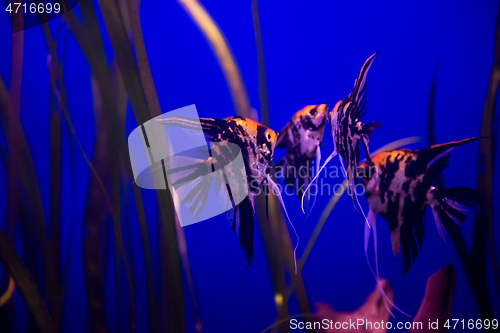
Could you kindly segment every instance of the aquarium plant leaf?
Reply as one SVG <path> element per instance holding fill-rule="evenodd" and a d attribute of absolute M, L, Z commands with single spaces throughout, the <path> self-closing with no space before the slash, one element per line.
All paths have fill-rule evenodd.
<path fill-rule="evenodd" d="M 0 260 L 8 273 L 13 279 L 15 282 L 17 289 L 34 321 L 36 326 L 41 333 L 55 333 L 56 331 L 55 327 L 49 315 L 43 298 L 36 284 L 29 271 L 17 254 L 11 243 L 5 233 L 0 228 Z"/>
<path fill-rule="evenodd" d="M 161 111 L 155 87 L 148 60 L 141 29 L 140 22 L 135 0 L 125 0 L 127 4 L 128 16 L 133 42 L 138 69 L 139 74 L 144 91 L 147 104 L 152 115 L 156 116 L 161 114 Z M 195 320 L 195 328 L 196 332 L 200 332 L 202 327 L 200 314 L 198 309 L 196 295 L 194 289 L 193 278 L 192 278 L 184 230 L 176 220 L 175 227 L 176 225 L 177 240 L 179 247 L 179 253 L 182 265 L 186 276 L 186 280 L 191 299 Z"/>
<path fill-rule="evenodd" d="M 426 323 L 439 321 L 440 325 L 431 331 L 438 333 L 444 333 L 449 330 L 443 325 L 450 318 L 453 304 L 456 276 L 455 270 L 452 264 L 448 264 L 430 276 L 427 281 L 424 297 L 417 313 L 414 318 L 413 322 L 418 322 L 423 323 L 423 327 L 413 326 L 409 333 L 425 332 L 429 331 L 428 327 Z"/>
<path fill-rule="evenodd" d="M 497 257 L 495 247 L 493 210 L 486 203 L 493 204 L 493 160 L 494 162 L 492 140 L 480 140 L 479 147 L 477 185 L 477 190 L 485 202 L 480 202 L 479 212 L 475 218 L 473 230 L 473 237 L 471 257 L 470 257 L 468 274 L 472 289 L 475 295 L 482 319 L 493 318 L 494 315 L 491 309 L 487 279 L 487 251 L 486 244 L 489 244 L 490 256 L 498 290 L 500 290 L 500 278 Z M 494 55 L 488 85 L 487 93 L 483 110 L 480 136 L 491 138 L 493 134 L 492 125 L 494 121 L 495 108 L 497 97 L 497 92 L 500 81 L 500 6 L 497 12 L 496 30 L 494 44 Z"/>
<path fill-rule="evenodd" d="M 142 84 L 147 105 L 150 113 L 153 117 L 161 114 L 161 111 L 155 87 L 148 60 L 143 38 L 138 12 L 136 6 L 135 0 L 124 0 L 126 3 L 127 12 L 132 36 L 139 76 Z"/>
<path fill-rule="evenodd" d="M 178 248 L 169 245 L 177 242 L 174 210 L 171 195 L 168 190 L 157 190 L 160 215 L 161 256 L 163 265 L 162 270 L 162 280 L 167 288 L 163 288 L 165 294 L 160 298 L 164 302 L 166 315 L 158 319 L 165 321 L 163 328 L 169 331 L 181 332 L 185 331 L 184 310 L 184 303 L 179 253 Z M 115 0 L 99 0 L 99 5 L 117 62 L 137 123 L 141 124 L 154 117 L 153 110 L 148 109 L 148 105 L 130 43 L 121 14 Z"/>
<path fill-rule="evenodd" d="M 435 100 L 437 80 L 437 69 L 439 64 L 437 63 L 435 72 L 432 80 L 429 98 L 428 113 L 428 145 L 431 146 L 436 144 L 435 127 Z M 441 173 L 435 177 L 436 188 L 444 188 L 444 184 L 443 179 Z"/>
<path fill-rule="evenodd" d="M 50 241 L 49 249 L 52 260 L 46 263 L 46 274 L 47 278 L 45 279 L 47 299 L 50 305 L 51 313 L 55 326 L 59 330 L 62 317 L 62 309 L 63 305 L 62 288 L 60 284 L 60 254 L 61 192 L 61 116 L 60 109 L 56 108 L 56 104 L 53 97 L 54 95 L 53 87 L 55 86 L 55 79 L 53 75 L 50 75 L 49 106 L 49 140 L 50 144 L 49 149 L 49 180 L 50 184 L 49 195 L 49 213 L 50 233 L 49 237 Z"/>
<path fill-rule="evenodd" d="M 257 56 L 259 68 L 259 94 L 261 105 L 261 121 L 265 126 L 269 127 L 269 120 L 267 100 L 267 94 L 265 72 L 265 66 L 262 43 L 262 38 L 260 28 L 260 24 L 258 10 L 258 5 L 257 0 L 252 0 L 252 12 L 253 24 L 255 33 L 255 37 L 257 49 Z"/>
<path fill-rule="evenodd" d="M 110 41 L 113 48 L 114 52 L 132 109 L 136 118 L 137 124 L 141 124 L 156 116 L 148 108 L 145 94 L 142 86 L 137 67 L 132 50 L 132 46 L 128 37 L 122 17 L 115 0 L 98 0 L 99 5 Z"/>
<path fill-rule="evenodd" d="M 0 294 L 0 307 L 1 307 L 8 303 L 12 298 L 14 294 L 15 288 L 15 283 L 12 277 L 11 278 L 10 276 L 8 285 L 5 291 L 1 296 Z"/>
<path fill-rule="evenodd" d="M 267 95 L 264 57 L 257 0 L 252 0 L 252 15 L 254 27 L 257 49 L 257 55 L 259 67 L 259 93 L 261 108 L 261 120 L 264 125 L 269 127 L 269 117 Z M 281 254 L 275 251 L 271 252 L 265 250 L 268 257 L 278 253 L 278 257 L 283 257 L 289 272 L 292 272 L 296 264 L 294 258 L 291 254 L 294 250 L 279 203 L 277 199 L 273 194 L 268 197 L 268 205 L 269 209 L 275 212 L 273 221 L 277 221 L 279 227 L 276 234 L 271 234 L 273 238 L 281 240 L 282 250 Z M 309 313 L 310 309 L 302 276 L 299 271 L 298 274 L 290 274 L 292 282 L 291 288 L 288 288 L 285 294 L 285 300 L 289 298 L 294 291 L 301 313 Z M 268 229 L 264 229 L 260 226 L 261 233 L 267 232 Z M 266 219 L 261 221 L 272 221 L 266 217 Z M 259 205 L 258 210 L 263 209 Z M 261 220 L 259 217 L 259 224 Z"/>
<path fill-rule="evenodd" d="M 246 118 L 252 118 L 249 102 L 243 82 L 238 68 L 223 34 L 220 29 L 205 8 L 196 0 L 177 0 L 180 4 L 189 15 L 202 32 L 209 43 L 222 69 L 229 87 L 234 104 L 238 114 Z"/>
<path fill-rule="evenodd" d="M 3 79 L 0 79 L 0 122 L 7 139 L 9 153 L 7 157 L 7 199 L 13 202 L 7 202 L 7 219 L 6 223 L 8 238 L 14 240 L 15 220 L 20 207 L 19 183 L 25 199 L 25 205 L 30 208 L 29 216 L 31 225 L 35 231 L 36 237 L 33 245 L 39 247 L 41 257 L 44 262 L 48 260 L 48 245 L 45 230 L 45 217 L 37 178 L 29 147 L 20 120 L 20 112 L 22 77 L 24 42 L 24 33 L 21 31 L 12 35 L 11 79 L 9 92 L 7 92 Z M 15 24 L 22 24 L 22 14 L 15 18 Z M 25 289 L 24 294 L 28 295 Z"/>
<path fill-rule="evenodd" d="M 368 322 L 375 323 L 387 322 L 390 318 L 390 314 L 389 309 L 384 304 L 384 298 L 387 297 L 391 303 L 394 299 L 394 293 L 388 281 L 383 278 L 380 282 L 380 289 L 377 285 L 371 294 L 370 293 L 363 304 L 355 312 L 342 312 L 334 310 L 329 304 L 318 302 L 315 303 L 316 311 L 316 320 L 321 321 L 326 320 L 333 323 L 354 322 L 358 324 L 361 319 L 364 323 Z M 339 330 L 343 332 L 373 332 L 384 333 L 388 330 L 384 327 L 372 330 L 371 328 L 360 324 L 360 326 L 355 326 L 355 329 L 349 328 L 351 329 Z M 329 333 L 338 332 L 340 331 L 333 326 L 331 326 L 322 332 Z"/>
<path fill-rule="evenodd" d="M 146 272 L 147 289 L 148 299 L 148 306 L 149 328 L 150 332 L 158 332 L 156 325 L 157 315 L 154 286 L 153 263 L 151 253 L 151 249 L 147 225 L 147 220 L 143 203 L 140 187 L 132 185 L 132 189 L 137 216 L 138 220 L 141 239 L 143 250 L 144 261 Z"/>

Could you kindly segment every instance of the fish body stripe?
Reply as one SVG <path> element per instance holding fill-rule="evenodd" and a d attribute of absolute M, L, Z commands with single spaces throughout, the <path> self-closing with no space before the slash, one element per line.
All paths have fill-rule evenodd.
<path fill-rule="evenodd" d="M 408 270 L 417 257 L 425 235 L 425 210 L 428 206 L 433 209 L 440 236 L 442 227 L 451 235 L 459 229 L 456 221 L 465 221 L 464 206 L 473 207 L 479 200 L 475 191 L 467 188 L 459 188 L 443 190 L 436 189 L 432 184 L 436 176 L 442 172 L 449 164 L 449 152 L 455 147 L 477 140 L 479 138 L 474 138 L 445 144 L 432 146 L 428 148 L 420 150 L 399 149 L 380 153 L 372 157 L 372 162 L 375 168 L 374 174 L 366 173 L 367 163 L 361 164 L 359 173 L 365 176 L 360 179 L 365 187 L 365 194 L 371 211 L 378 214 L 388 222 L 390 231 L 393 250 L 395 254 L 401 249 L 404 263 L 404 273 Z"/>

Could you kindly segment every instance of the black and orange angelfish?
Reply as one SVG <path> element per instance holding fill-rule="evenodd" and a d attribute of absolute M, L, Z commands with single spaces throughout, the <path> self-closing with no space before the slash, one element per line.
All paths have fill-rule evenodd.
<path fill-rule="evenodd" d="M 482 199 L 475 190 L 465 187 L 458 187 L 446 189 L 439 189 L 433 186 L 434 179 L 439 174 L 449 165 L 449 154 L 452 149 L 479 139 L 471 138 L 460 141 L 436 145 L 420 150 L 399 149 L 380 153 L 372 157 L 372 165 L 362 164 L 357 175 L 365 188 L 365 195 L 369 205 L 368 220 L 373 229 L 375 240 L 376 234 L 375 222 L 377 213 L 388 222 L 391 234 L 392 248 L 395 255 L 401 252 L 404 264 L 403 274 L 407 272 L 416 259 L 423 244 L 425 232 L 424 225 L 425 211 L 427 207 L 431 207 L 439 234 L 444 241 L 446 233 L 451 237 L 457 234 L 459 229 L 459 222 L 465 222 L 467 208 L 474 208 Z M 369 228 L 365 226 L 365 240 L 369 238 Z"/>
<path fill-rule="evenodd" d="M 368 58 L 362 67 L 353 89 L 349 95 L 337 103 L 328 116 L 333 137 L 335 148 L 339 155 L 344 159 L 351 199 L 353 203 L 353 195 L 355 186 L 357 182 L 356 175 L 360 158 L 360 153 L 359 142 L 362 144 L 368 163 L 371 163 L 368 145 L 371 135 L 375 129 L 380 128 L 380 123 L 376 121 L 365 124 L 360 121 L 366 112 L 366 81 L 368 72 L 378 52 Z"/>
<path fill-rule="evenodd" d="M 282 172 L 285 177 L 285 185 L 293 189 L 295 185 L 297 197 L 302 201 L 304 192 L 311 182 L 311 168 L 312 162 L 315 158 L 316 172 L 318 172 L 321 158 L 320 147 L 322 141 L 326 123 L 326 118 L 328 111 L 328 106 L 324 104 L 319 105 L 309 105 L 296 112 L 280 132 L 277 141 L 277 148 L 282 148 L 286 149 L 285 157 L 276 165 L 282 168 Z"/>
<path fill-rule="evenodd" d="M 330 160 L 338 154 L 341 156 L 340 161 L 348 178 L 349 194 L 354 205 L 354 192 L 357 181 L 356 174 L 360 157 L 360 151 L 359 144 L 362 144 L 368 163 L 371 163 L 368 145 L 373 131 L 380 127 L 380 123 L 376 121 L 364 124 L 361 120 L 366 112 L 366 85 L 367 75 L 375 57 L 378 52 L 368 58 L 363 65 L 352 90 L 348 96 L 337 103 L 327 117 L 329 122 L 334 144 L 334 151 L 325 161 L 319 172 L 325 167 Z M 346 161 L 346 166 L 342 161 L 342 157 Z M 315 178 L 320 174 L 318 173 Z"/>
<path fill-rule="evenodd" d="M 269 168 L 271 164 L 278 133 L 251 119 L 236 116 L 220 119 L 203 118 L 193 119 L 181 117 L 170 117 L 157 120 L 162 124 L 179 128 L 199 130 L 200 124 L 209 148 L 210 156 L 206 155 L 198 162 L 170 168 L 167 173 L 174 176 L 175 181 L 169 185 L 177 188 L 191 182 L 197 183 L 182 200 L 182 204 L 190 204 L 191 213 L 198 214 L 206 204 L 212 179 L 208 177 L 202 178 L 214 170 L 223 170 L 226 183 L 229 189 L 227 178 L 235 177 L 231 183 L 247 187 L 247 195 L 239 204 L 235 204 L 230 192 L 232 206 L 231 219 L 233 231 L 238 234 L 240 247 L 244 250 L 248 268 L 253 258 L 254 252 L 254 198 L 259 187 L 268 176 Z M 227 168 L 223 168 L 237 156 L 240 152 L 244 163 L 245 172 L 235 172 L 227 174 Z M 215 187 L 217 193 L 223 183 L 218 179 Z M 238 179 L 242 175 L 246 175 L 246 179 Z M 240 149 L 235 149 L 235 145 Z"/>

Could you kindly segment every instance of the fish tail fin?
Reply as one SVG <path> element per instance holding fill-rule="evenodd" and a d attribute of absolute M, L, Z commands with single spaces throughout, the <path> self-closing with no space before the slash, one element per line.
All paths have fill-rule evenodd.
<path fill-rule="evenodd" d="M 438 231 L 441 238 L 445 241 L 447 232 L 450 238 L 452 238 L 456 236 L 459 230 L 459 221 L 464 223 L 468 209 L 473 208 L 480 202 L 486 202 L 479 194 L 476 190 L 461 186 L 447 189 L 433 189 L 431 193 L 433 201 L 432 209 Z"/>

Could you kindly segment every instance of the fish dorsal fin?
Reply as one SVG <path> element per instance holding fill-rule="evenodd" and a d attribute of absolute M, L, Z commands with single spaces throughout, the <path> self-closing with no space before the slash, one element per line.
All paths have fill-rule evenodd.
<path fill-rule="evenodd" d="M 354 103 L 355 103 L 358 108 L 361 108 L 363 103 L 363 95 L 366 88 L 366 84 L 367 74 L 375 57 L 378 53 L 378 51 L 368 58 L 363 65 L 357 78 L 355 82 L 354 87 L 349 96 Z"/>
<path fill-rule="evenodd" d="M 446 155 L 454 148 L 480 139 L 485 137 L 477 137 L 473 138 L 470 138 L 458 141 L 451 142 L 443 144 L 434 145 L 424 149 L 418 151 L 418 158 L 426 167 L 430 167 L 433 163 L 437 161 L 442 157 Z"/>

